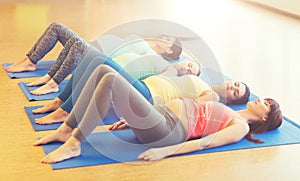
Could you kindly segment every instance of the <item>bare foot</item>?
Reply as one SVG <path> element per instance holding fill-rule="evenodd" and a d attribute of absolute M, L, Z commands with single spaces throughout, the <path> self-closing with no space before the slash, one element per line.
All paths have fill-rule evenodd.
<path fill-rule="evenodd" d="M 41 114 L 53 111 L 59 108 L 63 103 L 64 102 L 57 97 L 49 103 L 40 108 L 38 108 L 34 110 L 32 110 L 32 113 L 35 114 Z"/>
<path fill-rule="evenodd" d="M 7 71 L 10 72 L 20 72 L 31 71 L 35 71 L 36 69 L 36 65 L 32 63 L 28 57 L 25 57 L 24 59 L 6 68 Z"/>
<path fill-rule="evenodd" d="M 35 146 L 38 146 L 46 144 L 53 142 L 65 142 L 71 137 L 73 129 L 66 125 L 67 124 L 62 124 L 58 129 L 39 140 L 32 144 Z"/>
<path fill-rule="evenodd" d="M 59 108 L 57 109 L 53 112 L 44 117 L 35 119 L 35 123 L 38 124 L 51 124 L 55 123 L 64 122 L 67 117 L 68 117 L 68 113 L 61 108 Z"/>
<path fill-rule="evenodd" d="M 72 136 L 64 144 L 57 149 L 50 153 L 42 159 L 41 163 L 47 163 L 47 164 L 59 162 L 67 159 L 80 156 L 81 152 L 80 143 L 76 138 Z"/>
<path fill-rule="evenodd" d="M 58 92 L 59 91 L 58 84 L 51 79 L 49 82 L 42 86 L 30 92 L 31 94 L 36 95 L 42 95 L 54 92 Z"/>
<path fill-rule="evenodd" d="M 28 87 L 39 86 L 39 85 L 43 85 L 49 82 L 51 79 L 50 75 L 47 74 L 37 80 L 33 82 L 27 84 Z"/>

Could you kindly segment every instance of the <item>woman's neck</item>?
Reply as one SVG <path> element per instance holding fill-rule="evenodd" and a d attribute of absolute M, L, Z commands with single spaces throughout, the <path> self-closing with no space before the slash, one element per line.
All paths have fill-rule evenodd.
<path fill-rule="evenodd" d="M 226 92 L 222 87 L 221 85 L 211 85 L 212 90 L 217 93 L 221 101 L 224 103 L 226 102 Z"/>
<path fill-rule="evenodd" d="M 222 91 L 220 85 L 211 85 L 211 87 L 216 93 L 220 95 L 220 94 Z"/>
<path fill-rule="evenodd" d="M 246 109 L 242 110 L 237 111 L 237 112 L 243 120 L 247 122 L 248 124 L 256 120 L 258 120 L 257 116 L 250 112 Z"/>
<path fill-rule="evenodd" d="M 155 46 L 150 47 L 159 55 L 161 55 L 161 49 L 160 51 L 159 47 Z"/>
<path fill-rule="evenodd" d="M 159 55 L 162 54 L 159 52 L 161 52 L 160 48 L 156 45 L 156 43 L 151 41 L 147 41 L 147 42 L 151 48 L 152 49 Z"/>

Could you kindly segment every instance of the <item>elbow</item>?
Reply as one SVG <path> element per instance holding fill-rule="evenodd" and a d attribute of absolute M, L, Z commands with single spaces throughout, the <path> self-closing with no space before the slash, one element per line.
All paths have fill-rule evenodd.
<path fill-rule="evenodd" d="M 249 125 L 245 122 L 244 122 L 240 124 L 240 130 L 239 128 L 240 133 L 240 137 L 236 137 L 235 143 L 236 142 L 237 142 L 244 138 L 248 133 L 249 133 L 250 129 Z"/>
<path fill-rule="evenodd" d="M 249 125 L 245 122 L 240 122 L 238 128 L 236 129 L 238 130 L 231 133 L 235 135 L 233 136 L 232 136 L 229 142 L 234 143 L 239 142 L 241 140 L 249 133 L 250 129 Z"/>
<path fill-rule="evenodd" d="M 244 134 L 247 135 L 249 133 L 250 129 L 250 127 L 248 123 L 244 122 L 243 126 Z"/>

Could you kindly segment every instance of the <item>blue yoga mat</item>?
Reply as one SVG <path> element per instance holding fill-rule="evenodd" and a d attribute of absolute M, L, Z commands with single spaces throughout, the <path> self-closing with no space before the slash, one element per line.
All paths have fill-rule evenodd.
<path fill-rule="evenodd" d="M 81 155 L 78 157 L 69 159 L 62 162 L 51 164 L 53 169 L 61 169 L 96 165 L 117 163 L 122 162 L 129 162 L 136 161 L 137 156 L 148 148 L 139 143 L 139 142 L 131 130 L 122 130 L 120 131 L 107 132 L 95 133 L 91 134 L 82 144 Z M 272 131 L 254 136 L 255 138 L 259 138 L 265 141 L 261 144 L 256 144 L 248 141 L 244 139 L 236 143 L 215 148 L 183 154 L 175 156 L 181 156 L 225 151 L 245 149 L 273 146 L 300 143 L 300 126 L 288 119 L 289 118 L 284 117 L 284 121 L 280 128 Z M 43 145 L 44 152 L 47 154 L 59 147 L 62 143 L 52 143 L 47 145 Z"/>
<path fill-rule="evenodd" d="M 65 80 L 59 84 L 59 91 L 54 93 L 51 93 L 43 95 L 34 95 L 29 92 L 33 90 L 34 90 L 40 87 L 40 86 L 29 87 L 26 85 L 30 82 L 19 82 L 18 84 L 24 94 L 28 100 L 29 101 L 47 100 L 51 100 L 58 96 L 61 90 L 63 90 L 66 85 L 68 81 L 69 80 Z"/>
<path fill-rule="evenodd" d="M 37 63 L 37 70 L 30 72 L 29 72 L 11 73 L 6 71 L 6 67 L 7 67 L 13 64 L 11 63 L 3 63 L 2 65 L 7 74 L 11 79 L 14 78 L 26 78 L 35 77 L 44 76 L 49 70 L 55 62 L 55 60 L 48 60 L 46 61 L 41 61 Z"/>
<path fill-rule="evenodd" d="M 33 115 L 32 110 L 42 107 L 43 106 L 24 106 L 25 111 L 33 128 L 35 131 L 39 131 L 54 130 L 58 128 L 62 123 L 57 123 L 46 125 L 35 124 L 35 119 L 43 117 L 49 114 L 49 113 L 38 114 L 34 114 Z M 107 125 L 108 125 L 113 123 L 119 120 L 112 107 L 111 106 L 107 115 L 103 120 L 104 121 L 98 124 Z"/>
<path fill-rule="evenodd" d="M 79 167 L 124 162 L 131 162 L 136 161 L 137 156 L 148 148 L 141 144 L 139 142 L 131 130 L 123 130 L 121 131 L 95 133 L 91 134 L 82 144 L 82 152 L 80 156 L 62 162 L 51 164 L 53 169 L 59 169 Z M 264 143 L 256 144 L 244 139 L 236 143 L 215 148 L 184 154 L 175 156 L 181 156 L 225 151 L 245 149 L 291 144 L 295 144 L 300 143 L 300 126 L 286 117 L 283 117 L 283 123 L 278 129 L 254 136 L 254 138 L 258 138 L 264 140 Z M 62 143 L 51 143 L 53 144 L 43 145 L 44 152 L 47 154 L 59 147 Z M 245 109 L 246 103 L 241 105 L 227 105 L 235 110 Z M 250 101 L 255 100 L 259 97 L 251 93 L 250 97 Z M 227 79 L 229 78 L 225 77 L 223 78 Z"/>
<path fill-rule="evenodd" d="M 43 106 L 32 106 L 30 107 L 24 106 L 25 111 L 30 121 L 32 126 L 35 131 L 39 131 L 54 130 L 58 128 L 61 124 L 62 123 L 57 123 L 53 124 L 45 125 L 36 124 L 35 121 L 35 119 L 43 117 L 49 114 L 50 113 L 38 114 L 34 114 L 33 115 L 32 110 L 42 107 Z"/>
<path fill-rule="evenodd" d="M 81 156 L 57 163 L 51 164 L 53 169 L 60 169 L 107 164 L 136 161 L 136 157 L 148 148 L 141 144 L 139 142 L 131 130 L 123 130 L 121 131 L 95 133 L 91 134 L 82 144 L 82 152 Z M 264 140 L 264 143 L 260 144 L 256 144 L 244 139 L 236 143 L 215 148 L 194 152 L 175 156 L 180 156 L 198 154 L 217 152 L 235 150 L 255 148 L 300 143 L 300 126 L 286 117 L 283 117 L 283 123 L 278 129 L 254 136 L 254 138 L 258 138 Z M 47 145 L 43 145 L 44 152 L 47 154 L 59 147 L 62 143 L 54 143 Z M 241 105 L 230 105 L 228 106 L 235 110 L 245 109 L 246 104 Z M 257 99 L 256 95 L 251 94 L 250 101 Z"/>

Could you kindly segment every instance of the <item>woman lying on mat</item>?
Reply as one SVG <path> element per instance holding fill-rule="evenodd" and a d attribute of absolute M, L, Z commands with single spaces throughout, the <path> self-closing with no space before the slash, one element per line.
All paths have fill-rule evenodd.
<path fill-rule="evenodd" d="M 36 65 L 55 45 L 59 41 L 64 47 L 60 53 L 55 63 L 46 75 L 34 82 L 27 85 L 32 86 L 43 85 L 43 86 L 30 92 L 35 95 L 40 95 L 58 91 L 58 86 L 77 66 L 82 59 L 82 58 L 87 57 L 90 59 L 97 55 L 95 50 L 90 52 L 90 50 L 101 45 L 92 42 L 95 47 L 91 45 L 70 29 L 62 24 L 56 23 L 52 23 L 46 30 L 35 44 L 31 50 L 27 53 L 25 58 L 9 67 L 5 69 L 9 72 L 15 72 L 32 71 L 36 70 Z M 176 37 L 163 36 L 157 39 L 161 40 L 150 46 L 146 41 L 136 36 L 132 36 L 133 43 L 131 43 L 124 49 L 114 53 L 114 56 L 118 56 L 121 53 L 134 53 L 148 55 L 158 54 L 168 60 L 177 60 L 182 51 L 181 44 Z"/>
<path fill-rule="evenodd" d="M 150 161 L 158 160 L 171 155 L 190 152 L 224 145 L 236 142 L 245 137 L 250 141 L 257 143 L 263 141 L 252 138 L 252 135 L 262 133 L 276 128 L 280 126 L 282 121 L 282 116 L 277 102 L 271 99 L 260 99 L 247 103 L 247 109 L 235 112 L 223 104 L 211 101 L 203 102 L 196 99 L 188 99 L 184 98 L 171 100 L 165 104 L 154 106 L 125 79 L 109 66 L 101 65 L 95 71 L 89 79 L 71 113 L 63 124 L 58 129 L 34 143 L 35 146 L 42 145 L 56 141 L 65 142 L 62 146 L 52 152 L 42 159 L 42 163 L 53 163 L 62 161 L 70 158 L 79 156 L 81 153 L 81 144 L 86 138 L 106 115 L 111 103 L 113 103 L 115 109 L 126 121 L 121 121 L 112 125 L 109 130 L 115 130 L 130 127 L 140 142 L 151 148 L 140 154 L 137 158 Z M 78 130 L 74 128 L 78 125 Z"/>
<path fill-rule="evenodd" d="M 129 73 L 125 71 L 117 64 L 108 64 L 121 74 L 127 80 L 133 83 L 133 86 L 148 100 L 153 104 L 156 105 L 164 103 L 169 100 L 181 97 L 198 98 L 204 101 L 208 101 L 212 100 L 219 101 L 219 97 L 227 99 L 227 103 L 236 104 L 242 104 L 247 102 L 250 94 L 250 90 L 246 84 L 240 82 L 228 81 L 220 85 L 216 85 L 211 87 L 198 76 L 192 76 L 199 74 L 200 68 L 198 63 L 185 60 L 167 67 L 165 71 L 159 75 L 154 75 L 140 81 L 133 76 L 137 74 L 136 71 L 141 71 L 137 68 L 131 69 Z M 105 56 L 97 56 L 90 64 L 87 68 L 83 68 L 83 74 L 75 74 L 82 68 L 79 66 L 75 73 L 62 92 L 51 102 L 40 108 L 32 111 L 36 114 L 54 111 L 46 116 L 36 119 L 36 124 L 50 124 L 64 121 L 72 109 L 85 84 L 97 65 L 105 59 Z M 139 66 L 139 62 L 143 62 L 142 65 L 147 65 L 146 67 L 141 65 L 140 68 L 144 67 L 144 73 L 155 64 L 143 56 L 144 60 L 137 59 L 123 69 L 134 66 Z M 194 74 L 187 76 L 180 76 L 185 74 Z M 149 62 L 149 64 L 144 64 L 145 62 Z"/>
<path fill-rule="evenodd" d="M 32 111 L 36 114 L 48 112 L 55 110 L 55 111 L 44 117 L 36 119 L 36 123 L 41 124 L 50 124 L 58 122 L 63 122 L 72 109 L 82 89 L 90 76 L 97 67 L 98 65 L 103 64 L 100 62 L 105 62 L 104 64 L 108 65 L 121 73 L 128 81 L 135 82 L 134 85 L 136 88 L 150 100 L 151 98 L 149 91 L 154 92 L 158 90 L 159 86 L 159 82 L 155 83 L 156 84 L 146 82 L 144 81 L 157 77 L 154 75 L 149 77 L 148 76 L 153 74 L 157 74 L 160 70 L 160 78 L 162 74 L 163 75 L 171 78 L 167 78 L 175 81 L 177 85 L 179 81 L 183 82 L 185 78 L 176 77 L 188 74 L 196 75 L 194 79 L 199 82 L 199 86 L 202 86 L 204 91 L 210 87 L 201 80 L 198 76 L 201 70 L 199 64 L 195 62 L 188 60 L 184 60 L 174 64 L 170 64 L 165 60 L 157 56 L 144 56 L 140 58 L 133 61 L 122 68 L 120 65 L 111 61 L 106 62 L 108 58 L 103 55 L 94 58 L 87 67 L 81 66 L 84 64 L 80 64 L 71 78 L 61 93 L 53 101 L 49 103 L 44 107 Z M 185 83 L 193 86 L 192 81 Z M 148 78 L 138 81 L 144 77 L 148 77 Z M 171 87 L 165 87 L 166 90 Z M 85 61 L 84 58 L 82 63 Z M 171 83 L 170 81 L 167 83 Z"/>

